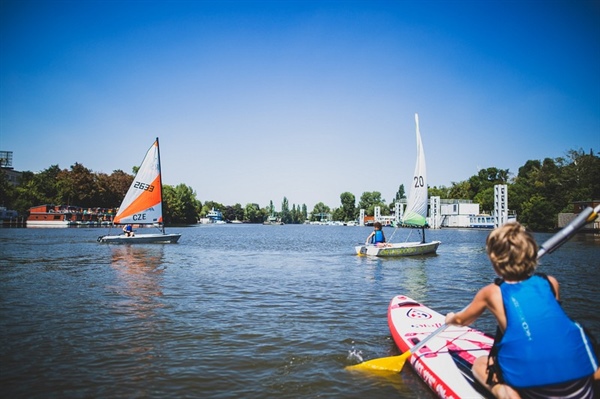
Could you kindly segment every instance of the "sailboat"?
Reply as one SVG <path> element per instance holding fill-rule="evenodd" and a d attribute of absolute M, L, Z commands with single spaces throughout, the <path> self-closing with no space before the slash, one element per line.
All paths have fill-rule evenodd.
<path fill-rule="evenodd" d="M 425 242 L 425 227 L 427 227 L 427 223 L 426 219 L 428 206 L 428 200 L 425 157 L 419 127 L 418 114 L 415 113 L 417 153 L 416 164 L 413 178 L 411 184 L 406 209 L 401 219 L 400 224 L 406 227 L 413 227 L 421 228 L 421 241 L 414 242 L 392 243 L 387 243 L 383 246 L 379 246 L 371 244 L 367 245 L 356 246 L 355 249 L 358 255 L 387 256 L 392 257 L 431 254 L 437 251 L 440 241 Z"/>
<path fill-rule="evenodd" d="M 98 241 L 102 243 L 176 243 L 182 234 L 167 234 L 164 228 L 162 206 L 163 201 L 162 194 L 162 184 L 159 142 L 157 137 L 155 141 L 147 152 L 143 161 L 128 191 L 125 196 L 117 213 L 113 220 L 113 225 L 127 224 L 144 225 L 153 225 L 161 228 L 161 233 L 135 233 L 129 236 L 124 234 L 114 235 L 107 235 L 98 237 Z"/>

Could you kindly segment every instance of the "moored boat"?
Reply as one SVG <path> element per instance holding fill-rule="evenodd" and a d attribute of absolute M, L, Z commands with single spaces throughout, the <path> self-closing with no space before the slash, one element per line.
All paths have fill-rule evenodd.
<path fill-rule="evenodd" d="M 100 208 L 85 208 L 69 205 L 54 205 L 47 204 L 40 205 L 30 208 L 26 223 L 26 227 L 61 227 L 84 226 L 92 227 L 110 223 L 113 214 L 111 210 Z"/>
<path fill-rule="evenodd" d="M 474 228 L 480 228 L 493 229 L 495 225 L 495 221 L 493 215 L 483 214 L 473 215 L 469 217 L 469 227 Z"/>
<path fill-rule="evenodd" d="M 263 225 L 284 225 L 284 224 L 280 219 L 275 216 L 269 216 L 267 220 L 263 222 Z"/>
<path fill-rule="evenodd" d="M 57 206 L 46 204 L 45 205 L 41 205 L 30 208 L 26 223 L 27 227 L 67 227 L 76 225 L 76 219 L 74 211 L 67 207 Z"/>

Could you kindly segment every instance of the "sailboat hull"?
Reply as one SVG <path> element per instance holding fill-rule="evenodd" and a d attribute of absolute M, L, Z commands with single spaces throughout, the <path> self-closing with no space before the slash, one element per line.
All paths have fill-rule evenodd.
<path fill-rule="evenodd" d="M 137 234 L 133 236 L 128 237 L 122 234 L 120 235 L 110 235 L 102 236 L 98 238 L 98 242 L 102 243 L 123 244 L 146 243 L 155 243 L 162 244 L 177 243 L 182 234 Z"/>
<path fill-rule="evenodd" d="M 393 257 L 398 257 L 431 254 L 436 252 L 441 242 L 439 241 L 426 242 L 428 243 L 414 242 L 397 243 L 389 244 L 384 247 L 379 247 L 375 245 L 368 245 L 356 246 L 355 248 L 357 255 L 366 256 Z"/>

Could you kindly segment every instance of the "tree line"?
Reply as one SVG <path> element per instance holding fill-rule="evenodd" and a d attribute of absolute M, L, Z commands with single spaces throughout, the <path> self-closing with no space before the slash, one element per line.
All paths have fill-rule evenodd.
<path fill-rule="evenodd" d="M 600 199 L 600 157 L 591 150 L 587 153 L 581 150 L 568 150 L 564 157 L 530 160 L 520 167 L 516 175 L 512 175 L 508 169 L 486 168 L 464 181 L 452 182 L 450 186 L 429 187 L 429 195 L 449 199 L 464 199 L 479 203 L 482 211 L 492 212 L 494 198 L 493 186 L 497 184 L 506 184 L 508 188 L 508 208 L 517 213 L 518 220 L 535 231 L 547 231 L 556 228 L 558 212 L 571 212 L 573 201 L 590 201 Z M 360 209 L 365 209 L 367 215 L 373 215 L 375 206 L 380 206 L 383 215 L 392 213 L 395 201 L 406 198 L 404 186 L 400 185 L 394 198 L 388 204 L 379 192 L 363 192 L 357 204 L 355 195 L 347 191 L 340 195 L 340 205 L 333 208 L 321 202 L 317 203 L 310 214 L 305 204 L 291 204 L 284 196 L 278 212 L 271 199 L 269 205 L 262 207 L 256 203 L 226 205 L 212 201 L 201 203 L 192 187 L 182 184 L 174 186 L 165 185 L 163 192 L 165 224 L 188 224 L 195 223 L 213 208 L 222 212 L 225 219 L 243 221 L 251 223 L 261 223 L 271 217 L 276 217 L 286 224 L 303 223 L 307 220 L 317 221 L 324 219 L 339 221 L 357 220 Z M 62 169 L 56 164 L 38 173 L 28 171 L 22 172 L 17 186 L 12 186 L 3 170 L 0 174 L 0 205 L 26 215 L 30 207 L 43 204 L 54 204 L 75 205 L 84 208 L 117 208 L 132 182 L 135 176 L 118 169 L 109 174 L 94 172 L 77 162 L 68 169 Z"/>

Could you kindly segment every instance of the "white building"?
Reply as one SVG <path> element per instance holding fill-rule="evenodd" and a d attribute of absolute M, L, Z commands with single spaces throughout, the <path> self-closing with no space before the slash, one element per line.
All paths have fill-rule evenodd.
<path fill-rule="evenodd" d="M 459 202 L 459 200 L 453 200 L 453 203 L 441 203 L 441 227 L 470 227 L 471 223 L 471 217 L 476 216 L 480 214 L 479 204 L 470 202 Z M 441 201 L 445 202 L 445 200 Z"/>

